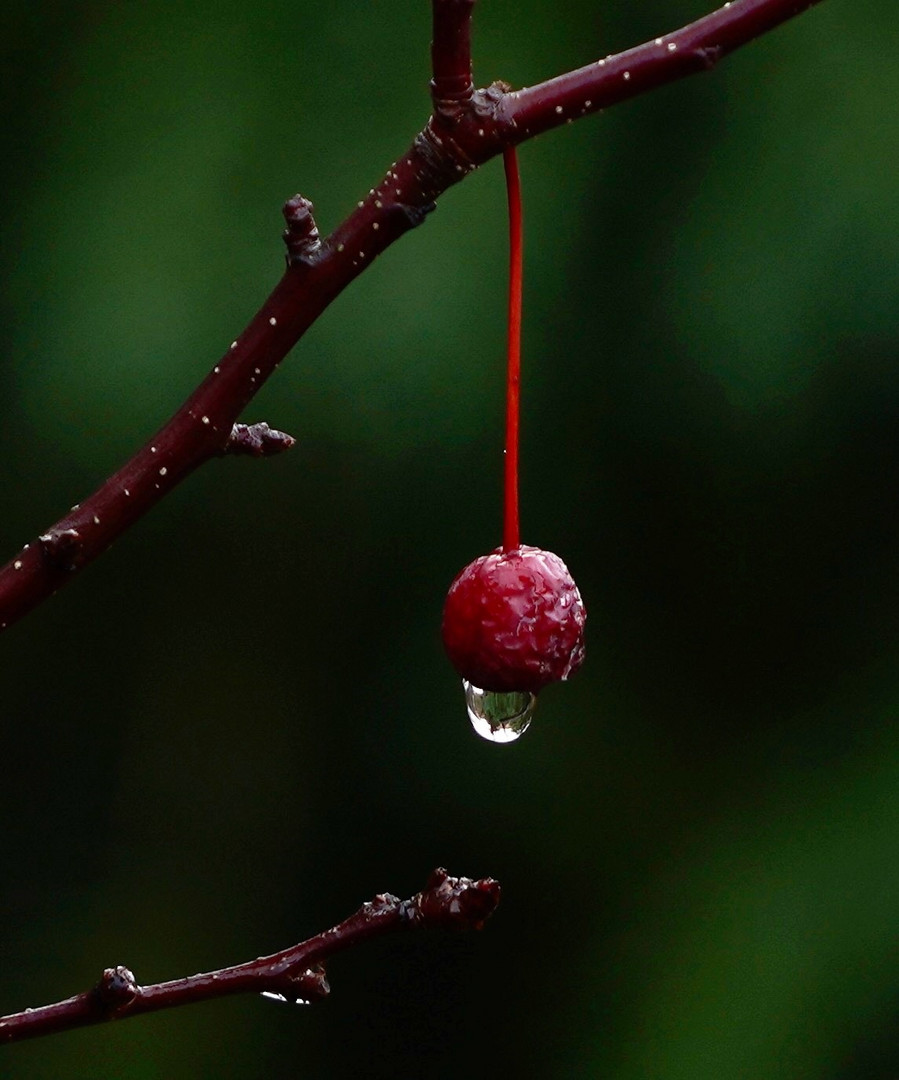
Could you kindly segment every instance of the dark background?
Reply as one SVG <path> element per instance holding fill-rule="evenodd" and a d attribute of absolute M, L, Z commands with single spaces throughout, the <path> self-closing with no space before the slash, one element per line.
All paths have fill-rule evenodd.
<path fill-rule="evenodd" d="M 895 505 L 899 477 L 897 67 L 894 4 L 830 0 L 718 68 L 527 144 L 521 153 L 527 224 L 522 504 L 524 539 L 560 552 L 576 575 L 590 611 L 587 666 L 571 684 L 546 690 L 528 736 L 506 749 L 476 739 L 437 634 L 444 593 L 457 569 L 499 542 L 506 223 L 501 168 L 494 162 L 442 199 L 437 214 L 378 262 L 321 319 L 247 412 L 297 435 L 295 451 L 272 461 L 220 460 L 196 474 L 65 591 L 3 636 L 0 666 L 0 1012 L 41 1004 L 91 985 L 106 964 L 127 963 L 147 983 L 269 953 L 332 924 L 379 890 L 411 895 L 435 865 L 502 880 L 504 904 L 481 936 L 408 935 L 368 946 L 331 963 L 332 1000 L 304 1011 L 246 996 L 2 1049 L 0 1075 L 11 1080 L 429 1077 L 602 1077 L 606 1080 L 894 1080 L 899 1073 L 899 541 Z M 12 2 L 0 14 L 3 113 L 0 125 L 0 539 L 7 558 L 94 487 L 166 419 L 245 324 L 281 272 L 280 203 L 300 189 L 328 232 L 403 150 L 427 116 L 429 4 L 414 2 Z M 482 0 L 476 15 L 476 77 L 527 84 L 669 30 L 705 12 L 697 2 L 614 4 L 590 0 Z"/>

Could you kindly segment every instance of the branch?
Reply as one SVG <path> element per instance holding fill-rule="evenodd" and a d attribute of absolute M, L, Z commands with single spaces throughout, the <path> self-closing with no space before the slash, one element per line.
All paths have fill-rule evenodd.
<path fill-rule="evenodd" d="M 124 965 L 106 969 L 96 987 L 59 1002 L 0 1018 L 0 1044 L 26 1039 L 228 995 L 253 992 L 298 1005 L 326 998 L 330 990 L 323 965 L 330 957 L 370 939 L 399 930 L 438 927 L 466 930 L 481 929 L 500 901 L 500 885 L 494 880 L 450 877 L 443 868 L 433 871 L 424 890 L 404 902 L 390 894 L 379 894 L 349 918 L 321 934 L 281 952 L 227 968 L 144 987 L 138 985 L 131 971 Z"/>
<path fill-rule="evenodd" d="M 683 28 L 621 53 L 600 59 L 594 63 L 526 89 L 508 94 L 505 99 L 504 120 L 518 128 L 518 142 L 581 116 L 599 111 L 686 76 L 709 70 L 723 57 L 815 5 L 821 0 L 728 0 L 722 8 Z"/>
<path fill-rule="evenodd" d="M 479 91 L 471 90 L 469 45 L 472 0 L 434 0 L 433 81 L 434 114 L 405 154 L 329 238 L 320 240 L 309 201 L 298 195 L 285 205 L 287 269 L 279 283 L 243 332 L 178 412 L 129 462 L 39 538 L 24 546 L 0 571 L 0 631 L 6 628 L 58 589 L 199 466 L 226 450 L 237 417 L 285 356 L 332 301 L 389 246 L 422 221 L 444 191 L 509 146 L 692 73 L 709 69 L 723 56 L 810 7 L 820 0 L 735 0 L 697 22 L 638 47 L 524 90 L 511 91 L 501 82 Z"/>

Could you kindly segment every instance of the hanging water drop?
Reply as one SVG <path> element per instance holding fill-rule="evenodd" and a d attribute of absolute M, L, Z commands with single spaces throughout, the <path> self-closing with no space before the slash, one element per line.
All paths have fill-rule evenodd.
<path fill-rule="evenodd" d="M 308 1000 L 297 997 L 292 998 L 280 993 L 269 991 L 262 991 L 259 995 L 268 1000 L 286 1004 L 294 1004 L 299 1006 L 311 1004 Z"/>
<path fill-rule="evenodd" d="M 529 727 L 536 704 L 536 695 L 526 691 L 497 692 L 484 690 L 463 679 L 462 683 L 465 694 L 467 712 L 475 732 L 484 739 L 496 743 L 508 743 L 516 741 Z"/>

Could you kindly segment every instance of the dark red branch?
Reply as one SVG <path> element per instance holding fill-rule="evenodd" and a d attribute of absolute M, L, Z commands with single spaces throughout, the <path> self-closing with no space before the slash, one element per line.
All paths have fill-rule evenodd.
<path fill-rule="evenodd" d="M 4 629 L 64 584 L 198 466 L 223 452 L 241 411 L 321 312 L 382 252 L 423 219 L 444 191 L 508 146 L 697 71 L 707 70 L 721 57 L 813 5 L 820 0 L 738 0 L 691 25 L 636 48 L 516 93 L 498 83 L 467 96 L 463 75 L 469 68 L 470 0 L 434 0 L 434 92 L 442 103 L 406 154 L 393 163 L 382 180 L 325 242 L 319 239 L 308 201 L 297 195 L 286 205 L 288 266 L 283 277 L 248 326 L 174 417 L 118 472 L 35 541 L 25 545 L 0 572 L 0 630 Z"/>
<path fill-rule="evenodd" d="M 380 894 L 339 925 L 281 952 L 224 969 L 142 987 L 128 968 L 121 966 L 106 969 L 96 987 L 60 1002 L 0 1017 L 0 1043 L 22 1040 L 232 994 L 255 992 L 293 1003 L 311 1002 L 326 997 L 330 988 L 322 965 L 332 956 L 372 938 L 399 930 L 438 927 L 466 930 L 481 929 L 500 901 L 500 885 L 491 878 L 477 880 L 449 876 L 444 869 L 434 870 L 423 891 L 404 901 L 390 894 Z"/>
<path fill-rule="evenodd" d="M 537 85 L 507 95 L 502 107 L 503 119 L 518 129 L 518 142 L 566 122 L 603 109 L 689 75 L 709 70 L 723 57 L 818 3 L 821 0 L 732 0 L 718 10 L 678 30 L 616 55 L 610 56 Z"/>

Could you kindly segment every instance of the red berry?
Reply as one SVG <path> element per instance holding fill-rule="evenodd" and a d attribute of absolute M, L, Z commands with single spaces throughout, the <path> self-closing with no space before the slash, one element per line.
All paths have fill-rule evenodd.
<path fill-rule="evenodd" d="M 506 551 L 500 549 L 479 558 L 463 569 L 452 583 L 445 604 L 442 628 L 443 643 L 451 661 L 463 679 L 484 690 L 500 692 L 523 691 L 535 693 L 551 682 L 565 680 L 580 667 L 585 654 L 583 636 L 586 613 L 579 591 L 565 564 L 557 555 L 529 545 Z"/>

